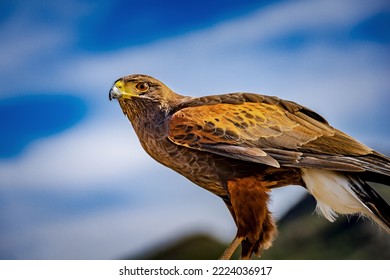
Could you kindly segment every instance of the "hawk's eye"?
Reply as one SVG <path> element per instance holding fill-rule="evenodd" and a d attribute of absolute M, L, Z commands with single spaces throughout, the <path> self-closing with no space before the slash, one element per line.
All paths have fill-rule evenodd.
<path fill-rule="evenodd" d="M 149 88 L 149 84 L 146 82 L 140 82 L 142 83 L 137 83 L 136 85 L 136 89 L 140 91 L 141 92 L 146 92 Z"/>

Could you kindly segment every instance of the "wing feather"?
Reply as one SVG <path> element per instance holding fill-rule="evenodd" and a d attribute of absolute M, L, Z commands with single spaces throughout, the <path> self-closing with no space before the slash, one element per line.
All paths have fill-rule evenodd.
<path fill-rule="evenodd" d="M 232 94 L 195 98 L 180 106 L 172 115 L 169 124 L 169 139 L 176 144 L 225 156 L 253 162 L 261 163 L 276 167 L 282 166 L 303 167 L 311 167 L 335 170 L 357 172 L 366 170 L 366 164 L 364 157 L 373 153 L 371 149 L 329 125 L 324 118 L 307 108 L 293 102 L 267 96 L 243 93 Z"/>

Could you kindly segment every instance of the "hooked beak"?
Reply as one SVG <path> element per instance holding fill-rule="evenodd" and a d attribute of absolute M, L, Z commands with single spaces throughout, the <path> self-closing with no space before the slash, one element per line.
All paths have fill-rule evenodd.
<path fill-rule="evenodd" d="M 137 95 L 130 91 L 131 92 L 126 92 L 124 82 L 121 80 L 117 80 L 112 87 L 109 92 L 109 98 L 110 102 L 112 99 L 130 99 L 134 97 L 137 97 Z"/>
<path fill-rule="evenodd" d="M 109 92 L 109 100 L 111 101 L 113 99 L 117 99 L 121 98 L 123 94 L 121 92 L 117 87 L 116 85 L 113 85 Z"/>

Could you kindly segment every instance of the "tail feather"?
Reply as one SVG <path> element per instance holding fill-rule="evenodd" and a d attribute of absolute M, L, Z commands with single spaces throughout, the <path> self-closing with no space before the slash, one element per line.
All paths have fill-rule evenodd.
<path fill-rule="evenodd" d="M 336 213 L 343 214 L 362 214 L 369 217 L 385 230 L 390 233 L 390 207 L 384 199 L 361 178 L 357 176 L 357 173 L 345 173 L 316 169 L 302 169 L 302 177 L 308 190 L 317 200 L 317 208 L 329 221 L 334 221 Z"/>
<path fill-rule="evenodd" d="M 372 172 L 366 172 L 359 174 L 359 176 L 362 180 L 366 182 L 370 182 L 377 183 L 385 185 L 390 186 L 390 175 L 385 175 Z"/>
<path fill-rule="evenodd" d="M 351 188 L 347 190 L 363 204 L 367 211 L 363 213 L 367 215 L 371 218 L 383 228 L 390 233 L 390 207 L 386 201 L 369 185 L 359 177 L 348 176 L 350 183 Z"/>

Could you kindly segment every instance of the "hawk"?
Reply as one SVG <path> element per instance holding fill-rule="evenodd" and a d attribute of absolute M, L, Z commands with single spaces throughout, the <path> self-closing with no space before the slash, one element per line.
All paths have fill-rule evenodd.
<path fill-rule="evenodd" d="M 271 189 L 291 185 L 301 185 L 317 200 L 317 208 L 324 217 L 333 222 L 338 214 L 357 214 L 369 217 L 390 234 L 390 207 L 386 202 L 367 182 L 381 183 L 390 186 L 390 158 L 377 152 L 330 125 L 324 118 L 312 110 L 293 102 L 270 96 L 242 92 L 193 98 L 177 94 L 157 79 L 146 75 L 136 74 L 123 77 L 115 81 L 109 93 L 109 100 L 117 99 L 121 108 L 131 123 L 144 150 L 157 161 L 184 176 L 194 183 L 220 197 L 229 209 L 237 227 L 236 236 L 220 258 L 229 259 L 241 243 L 241 259 L 249 259 L 254 255 L 260 256 L 261 252 L 271 246 L 277 232 L 275 222 L 268 208 L 269 194 Z"/>

